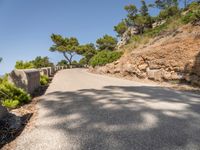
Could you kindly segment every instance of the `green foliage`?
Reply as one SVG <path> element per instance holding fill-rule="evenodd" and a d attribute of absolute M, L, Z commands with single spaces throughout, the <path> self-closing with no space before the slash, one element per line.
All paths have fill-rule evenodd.
<path fill-rule="evenodd" d="M 148 7 L 145 1 L 146 0 L 141 0 L 142 5 L 139 11 L 138 10 L 136 6 L 135 5 L 131 5 L 125 6 L 125 9 L 128 13 L 127 18 L 125 20 L 128 27 L 131 26 L 137 26 L 138 30 L 139 28 L 139 33 L 141 33 L 142 34 L 145 28 L 151 28 L 152 26 L 152 22 L 151 15 L 150 17 L 148 10 L 149 12 Z"/>
<path fill-rule="evenodd" d="M 49 80 L 48 76 L 44 75 L 41 75 L 40 78 L 40 84 L 44 86 L 48 85 L 49 81 Z"/>
<path fill-rule="evenodd" d="M 32 62 L 34 66 L 34 68 L 50 67 L 54 66 L 55 65 L 51 62 L 50 62 L 48 57 L 43 57 L 39 56 L 35 58 L 36 59 L 32 61 Z"/>
<path fill-rule="evenodd" d="M 15 65 L 15 68 L 18 69 L 30 69 L 34 68 L 34 64 L 31 62 L 17 61 Z"/>
<path fill-rule="evenodd" d="M 78 53 L 79 44 L 78 40 L 74 37 L 68 38 L 64 38 L 60 35 L 53 34 L 52 33 L 51 38 L 54 43 L 54 46 L 53 44 L 51 48 L 50 46 L 50 51 L 54 52 L 56 51 L 62 53 L 66 59 L 69 63 L 70 64 L 71 64 L 73 56 Z"/>
<path fill-rule="evenodd" d="M 14 85 L 8 82 L 6 78 L 4 78 L 4 79 L 0 81 L 0 99 L 3 106 L 10 108 L 15 108 L 29 102 L 31 98 L 29 94 L 28 94 L 22 89 L 18 88 Z"/>
<path fill-rule="evenodd" d="M 82 66 L 89 64 L 88 63 L 85 57 L 84 56 L 81 60 L 80 58 L 79 64 Z"/>
<path fill-rule="evenodd" d="M 165 9 L 160 12 L 158 18 L 159 20 L 163 20 L 171 17 L 176 15 L 180 15 L 180 11 L 177 6 L 171 6 L 173 7 L 169 7 Z"/>
<path fill-rule="evenodd" d="M 69 63 L 65 60 L 61 60 L 61 61 L 57 63 L 57 66 L 67 66 L 68 64 Z"/>
<path fill-rule="evenodd" d="M 118 34 L 118 36 L 122 36 L 124 33 L 128 28 L 124 20 L 122 21 L 118 24 L 119 25 L 114 26 L 114 32 L 115 30 Z"/>
<path fill-rule="evenodd" d="M 141 0 L 142 5 L 140 11 L 141 15 L 144 16 L 148 16 L 149 14 L 149 12 L 147 11 L 149 11 L 147 6 L 145 0 Z"/>
<path fill-rule="evenodd" d="M 90 43 L 90 44 L 83 45 L 79 47 L 79 54 L 82 54 L 84 58 L 85 64 L 88 64 L 90 60 L 97 52 L 94 44 Z M 83 63 L 83 59 L 82 62 L 80 63 Z"/>
<path fill-rule="evenodd" d="M 177 8 L 178 4 L 178 0 L 155 0 L 155 4 L 157 8 L 162 9 L 166 9 L 170 7 L 176 6 Z"/>
<path fill-rule="evenodd" d="M 6 100 L 2 101 L 2 105 L 8 108 L 13 108 L 11 109 L 17 108 L 20 104 L 19 100 L 5 99 Z"/>
<path fill-rule="evenodd" d="M 194 22 L 200 20 L 200 4 L 198 2 L 194 2 L 190 4 L 189 7 L 187 14 L 185 15 L 181 18 L 182 22 L 186 24 L 189 23 Z"/>
<path fill-rule="evenodd" d="M 98 46 L 99 50 L 114 50 L 117 44 L 117 39 L 111 36 L 107 35 L 106 35 L 101 38 L 97 39 L 96 44 L 97 42 L 97 48 Z"/>
<path fill-rule="evenodd" d="M 29 61 L 25 61 L 27 62 L 21 61 L 17 61 L 15 65 L 15 68 L 18 69 L 27 69 L 38 68 L 47 67 L 51 67 L 55 65 L 51 62 L 50 62 L 48 57 L 43 57 L 39 56 L 34 59 L 35 60 Z"/>
<path fill-rule="evenodd" d="M 107 50 L 105 50 L 98 52 L 90 61 L 90 65 L 94 67 L 97 66 L 102 66 L 115 61 L 121 57 L 122 53 L 122 52 L 111 51 Z"/>
<path fill-rule="evenodd" d="M 127 12 L 128 14 L 127 15 L 128 19 L 133 20 L 135 19 L 133 18 L 135 18 L 138 11 L 137 7 L 134 5 L 131 4 L 124 7 L 124 8 Z"/>
<path fill-rule="evenodd" d="M 137 15 L 137 16 L 134 21 L 137 26 L 138 26 L 139 32 L 141 35 L 143 32 L 145 27 L 148 27 L 146 28 L 153 26 L 151 25 L 152 23 L 151 18 L 152 17 L 148 16 Z"/>
<path fill-rule="evenodd" d="M 78 62 L 75 60 L 73 60 L 72 63 L 72 65 L 76 65 L 74 66 L 78 65 Z"/>
<path fill-rule="evenodd" d="M 146 35 L 150 37 L 154 37 L 157 36 L 166 29 L 167 29 L 167 23 L 166 23 L 164 24 L 163 24 L 152 29 L 150 29 L 146 31 L 145 32 Z"/>

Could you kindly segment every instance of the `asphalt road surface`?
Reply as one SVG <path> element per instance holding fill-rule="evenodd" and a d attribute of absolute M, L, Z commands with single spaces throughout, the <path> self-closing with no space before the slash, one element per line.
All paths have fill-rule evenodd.
<path fill-rule="evenodd" d="M 63 70 L 57 73 L 54 78 L 45 95 L 41 97 L 41 101 L 37 104 L 38 110 L 38 115 L 34 129 L 28 132 L 24 132 L 17 138 L 16 150 L 200 150 L 200 96 L 191 93 L 181 92 L 153 85 L 147 85 L 131 81 L 93 74 L 89 73 L 85 70 L 79 69 L 72 69 L 70 70 Z"/>

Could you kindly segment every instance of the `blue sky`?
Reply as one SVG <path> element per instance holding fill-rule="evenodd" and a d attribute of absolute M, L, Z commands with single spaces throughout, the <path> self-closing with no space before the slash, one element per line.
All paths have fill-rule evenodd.
<path fill-rule="evenodd" d="M 95 42 L 97 38 L 101 37 L 105 34 L 107 34 L 115 36 L 116 34 L 113 30 L 113 26 L 117 24 L 121 19 L 125 17 L 126 13 L 123 9 L 125 5 L 132 3 L 140 7 L 140 0 L 0 0 L 0 57 L 3 57 L 3 61 L 0 65 L 0 75 L 11 71 L 14 67 L 16 60 L 22 60 L 26 61 L 34 59 L 37 56 L 48 56 L 54 63 L 62 59 L 64 59 L 62 55 L 58 53 L 54 53 L 47 51 L 52 44 L 50 37 L 52 33 L 60 34 L 67 37 L 78 37 L 80 44 Z M 154 0 L 147 0 L 148 4 Z M 151 11 L 152 14 L 157 13 Z M 79 57 L 74 58 L 79 60 Z"/>

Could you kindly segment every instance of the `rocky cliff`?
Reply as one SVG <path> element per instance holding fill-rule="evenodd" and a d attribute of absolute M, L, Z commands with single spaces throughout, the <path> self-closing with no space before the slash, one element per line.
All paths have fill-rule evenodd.
<path fill-rule="evenodd" d="M 196 85 L 200 86 L 200 27 L 197 23 L 197 25 L 186 25 L 174 31 L 166 32 L 159 36 L 151 40 L 146 44 L 134 49 L 130 52 L 126 52 L 119 60 L 113 63 L 107 65 L 103 67 L 98 67 L 91 70 L 99 73 L 119 74 L 122 76 L 131 76 L 129 77 L 135 76 L 139 78 L 147 78 L 153 80 L 159 81 L 180 80 L 184 80 Z"/>

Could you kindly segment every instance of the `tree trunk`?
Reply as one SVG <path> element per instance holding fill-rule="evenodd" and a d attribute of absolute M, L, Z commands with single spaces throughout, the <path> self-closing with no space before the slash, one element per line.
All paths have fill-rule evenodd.
<path fill-rule="evenodd" d="M 70 59 L 64 51 L 63 53 L 64 57 L 65 57 L 69 64 L 70 66 L 72 62 L 72 56 L 70 56 Z"/>

